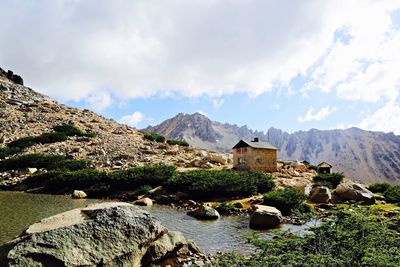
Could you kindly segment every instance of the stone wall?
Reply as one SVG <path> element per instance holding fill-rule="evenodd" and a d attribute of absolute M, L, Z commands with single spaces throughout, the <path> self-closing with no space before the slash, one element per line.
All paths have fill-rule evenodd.
<path fill-rule="evenodd" d="M 260 170 L 270 172 L 275 172 L 277 169 L 277 150 L 267 149 L 263 149 L 247 147 L 248 148 L 242 148 L 241 152 L 233 151 L 233 165 L 235 169 L 242 170 Z"/>

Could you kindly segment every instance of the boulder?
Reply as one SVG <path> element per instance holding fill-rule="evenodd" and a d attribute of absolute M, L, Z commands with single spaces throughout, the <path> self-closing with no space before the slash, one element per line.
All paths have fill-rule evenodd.
<path fill-rule="evenodd" d="M 335 189 L 333 198 L 334 198 L 336 202 L 346 201 L 349 200 L 353 200 L 365 205 L 370 205 L 375 203 L 375 198 L 374 194 L 363 186 L 359 184 L 353 183 L 349 183 L 347 184 L 341 184 Z"/>
<path fill-rule="evenodd" d="M 219 215 L 218 211 L 211 207 L 204 205 L 201 206 L 192 211 L 189 211 L 187 214 L 198 219 L 203 220 L 213 220 L 221 218 L 220 217 L 220 213 Z"/>
<path fill-rule="evenodd" d="M 219 163 L 223 165 L 226 165 L 228 161 L 228 157 L 226 155 L 222 154 L 214 154 L 210 155 L 211 156 L 204 158 L 208 161 L 214 163 Z"/>
<path fill-rule="evenodd" d="M 128 203 L 114 202 L 106 202 L 88 206 L 88 207 L 75 209 L 50 217 L 30 226 L 21 237 L 0 246 L 0 266 L 100 266 L 139 266 L 143 256 L 152 243 L 168 231 L 148 213 Z"/>
<path fill-rule="evenodd" d="M 324 186 L 317 186 L 313 188 L 312 188 L 309 195 L 310 195 L 311 200 L 316 203 L 329 203 L 329 202 L 331 198 L 331 193 L 328 187 Z"/>
<path fill-rule="evenodd" d="M 78 190 L 74 190 L 72 196 L 74 198 L 78 199 L 82 199 L 87 197 L 87 195 L 84 191 Z"/>
<path fill-rule="evenodd" d="M 145 198 L 142 198 L 133 202 L 133 204 L 141 206 L 151 206 L 153 205 L 153 201 L 149 198 L 147 197 L 143 197 Z"/>
<path fill-rule="evenodd" d="M 274 207 L 262 205 L 254 205 L 253 207 L 252 205 L 253 211 L 253 212 L 250 217 L 250 228 L 255 229 L 267 229 L 274 228 L 278 226 L 283 222 L 283 218 L 281 213 L 279 210 Z"/>
<path fill-rule="evenodd" d="M 177 231 L 172 231 L 164 235 L 155 242 L 151 244 L 142 260 L 142 266 L 148 266 L 152 263 L 158 263 L 170 258 L 177 257 L 178 255 L 194 253 L 200 253 L 200 249 L 191 241 L 186 240 L 186 239 L 182 233 Z"/>

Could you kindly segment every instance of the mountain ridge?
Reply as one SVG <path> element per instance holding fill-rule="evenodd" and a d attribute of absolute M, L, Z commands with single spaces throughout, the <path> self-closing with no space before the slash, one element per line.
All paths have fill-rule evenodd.
<path fill-rule="evenodd" d="M 330 162 L 334 167 L 334 171 L 344 172 L 350 178 L 368 183 L 381 181 L 400 184 L 400 136 L 390 133 L 369 131 L 354 127 L 346 129 L 337 129 L 325 130 L 311 129 L 307 131 L 298 131 L 291 133 L 272 127 L 265 132 L 261 131 L 254 131 L 245 126 L 239 126 L 235 124 L 224 123 L 213 121 L 201 113 L 188 114 L 180 113 L 174 117 L 166 120 L 158 125 L 146 127 L 144 130 L 164 135 L 169 138 L 184 140 L 193 146 L 213 150 L 229 151 L 241 139 L 249 139 L 257 137 L 262 141 L 268 141 L 279 149 L 278 158 L 282 160 L 306 160 L 314 164 L 324 161 Z"/>

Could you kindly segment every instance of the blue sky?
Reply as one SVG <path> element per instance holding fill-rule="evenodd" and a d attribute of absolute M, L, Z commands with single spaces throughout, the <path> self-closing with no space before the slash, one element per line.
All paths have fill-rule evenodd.
<path fill-rule="evenodd" d="M 55 1 L 2 1 L 0 5 L 6 23 L 0 24 L 0 66 L 22 75 L 27 85 L 68 105 L 91 109 L 105 116 L 138 128 L 159 123 L 181 112 L 186 113 L 202 112 L 213 120 L 246 126 L 256 130 L 265 130 L 272 126 L 290 132 L 312 128 L 325 129 L 357 127 L 400 134 L 400 74 L 400 1 L 254 1 L 210 0 L 129 1 L 59 0 Z"/>

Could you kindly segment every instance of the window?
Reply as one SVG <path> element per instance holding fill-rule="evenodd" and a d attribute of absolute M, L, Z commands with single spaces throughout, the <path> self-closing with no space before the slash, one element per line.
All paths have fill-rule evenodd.
<path fill-rule="evenodd" d="M 261 164 L 262 163 L 262 159 L 260 158 L 256 158 L 256 163 Z"/>
<path fill-rule="evenodd" d="M 240 165 L 245 164 L 245 160 L 242 158 L 238 158 L 238 165 Z"/>

